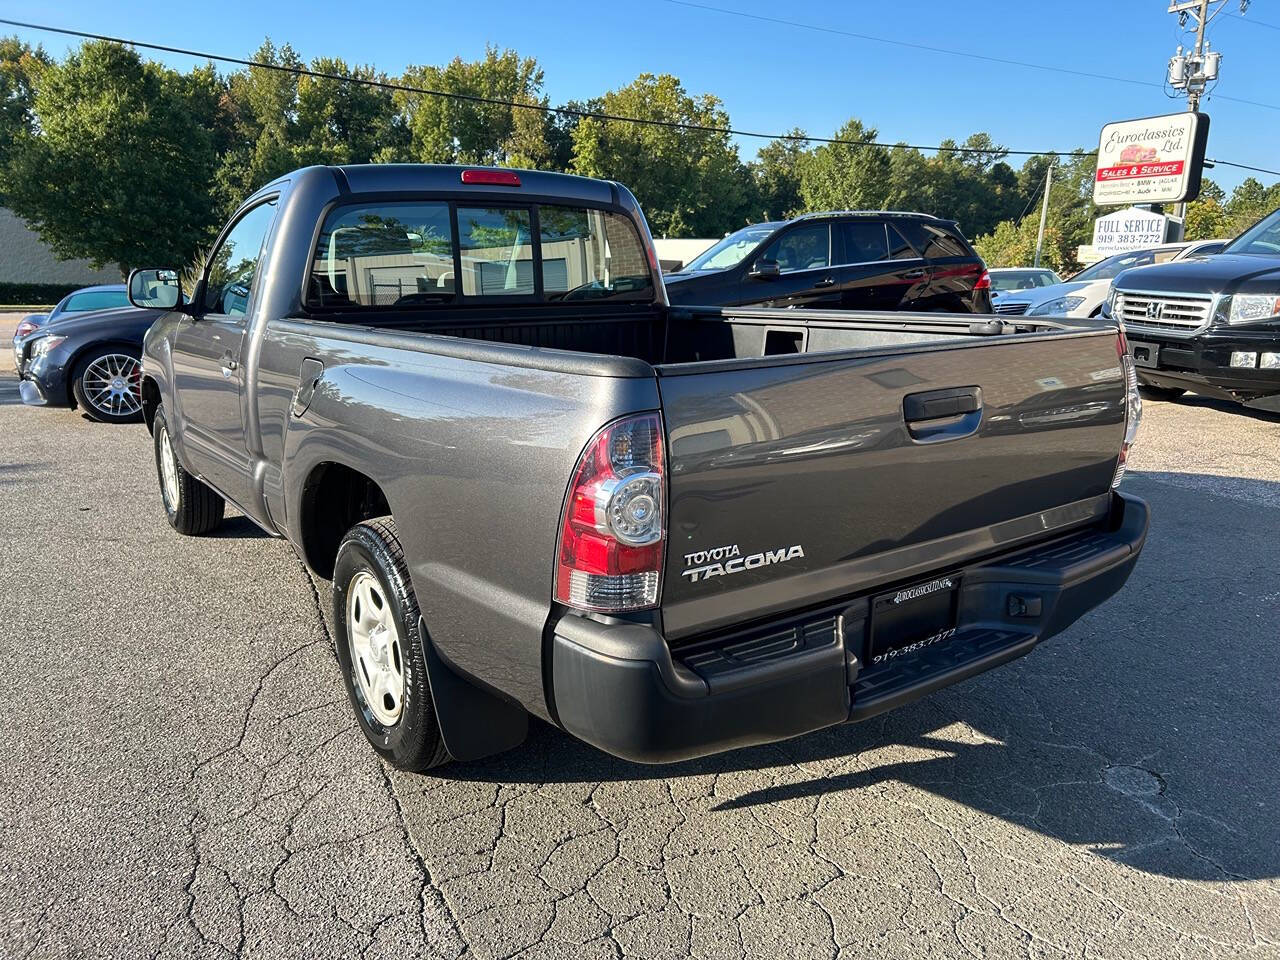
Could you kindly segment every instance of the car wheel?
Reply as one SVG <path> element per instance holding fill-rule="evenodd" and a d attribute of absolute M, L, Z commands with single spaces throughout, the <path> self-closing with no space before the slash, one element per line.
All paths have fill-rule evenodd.
<path fill-rule="evenodd" d="M 1187 391 L 1183 388 L 1169 387 L 1160 387 L 1144 384 L 1140 384 L 1139 390 L 1142 397 L 1153 400 L 1164 401 L 1172 401 L 1182 396 Z"/>
<path fill-rule="evenodd" d="M 421 632 L 419 611 L 393 518 L 383 517 L 359 523 L 346 534 L 339 547 L 333 578 L 332 611 L 336 650 L 347 692 L 364 734 L 376 751 L 391 764 L 405 770 L 424 770 L 447 762 L 450 758 L 441 735 L 428 683 L 425 643 L 430 642 Z"/>
<path fill-rule="evenodd" d="M 72 389 L 76 402 L 92 420 L 108 423 L 132 423 L 142 421 L 141 372 L 140 354 L 134 347 L 106 346 L 92 351 L 78 362 L 73 374 Z"/>
<path fill-rule="evenodd" d="M 152 432 L 155 457 L 162 501 L 169 523 L 183 535 L 198 536 L 210 532 L 220 524 L 224 516 L 225 502 L 222 497 L 184 469 L 177 458 L 163 407 L 156 410 Z"/>

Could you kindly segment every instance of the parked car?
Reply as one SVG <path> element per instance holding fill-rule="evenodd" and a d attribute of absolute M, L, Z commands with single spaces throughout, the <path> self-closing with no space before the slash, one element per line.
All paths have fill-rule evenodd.
<path fill-rule="evenodd" d="M 723 239 L 679 271 L 665 275 L 667 295 L 671 304 L 739 306 L 748 305 L 834 309 L 929 311 L 991 313 L 989 281 L 985 266 L 954 222 L 923 214 L 877 211 L 811 213 L 786 222 L 769 222 L 746 227 Z"/>
<path fill-rule="evenodd" d="M 989 273 L 993 303 L 997 303 L 1001 297 L 1011 293 L 1016 294 L 1062 283 L 1062 278 L 1053 270 L 1042 268 L 1016 268 L 989 268 Z"/>
<path fill-rule="evenodd" d="M 86 287 L 72 292 L 63 297 L 48 314 L 31 314 L 24 316 L 18 325 L 13 336 L 15 347 L 18 341 L 33 332 L 43 324 L 70 314 L 125 307 L 129 305 L 125 284 L 107 284 Z"/>
<path fill-rule="evenodd" d="M 1171 243 L 1147 249 L 1122 253 L 1104 259 L 1079 272 L 1063 283 L 1037 289 L 1033 292 L 1001 297 L 995 305 L 995 312 L 1004 315 L 1059 316 L 1086 318 L 1098 316 L 1109 293 L 1111 281 L 1121 272 L 1132 267 L 1218 253 L 1229 240 L 1205 240 L 1204 241 Z"/>
<path fill-rule="evenodd" d="M 1140 383 L 1148 396 L 1170 400 L 1188 391 L 1280 412 L 1280 210 L 1276 210 L 1230 242 L 1220 254 L 1124 271 L 1115 279 L 1106 312 L 1128 329 Z"/>
<path fill-rule="evenodd" d="M 30 405 L 80 407 L 90 418 L 101 422 L 120 423 L 141 421 L 140 354 L 144 334 L 159 312 L 129 307 L 82 312 L 66 311 L 15 342 L 14 348 L 21 400 Z"/>
<path fill-rule="evenodd" d="M 384 759 L 407 769 L 476 758 L 519 744 L 531 713 L 611 753 L 643 762 L 673 761 L 864 719 L 1024 654 L 1120 588 L 1144 545 L 1147 506 L 1116 489 L 1141 415 L 1131 363 L 1117 329 L 1026 324 L 1033 332 L 938 315 L 693 307 L 670 311 L 645 219 L 623 185 L 560 174 L 436 165 L 308 167 L 273 182 L 245 201 L 221 233 L 189 305 L 180 307 L 176 272 L 135 271 L 129 285 L 138 306 L 168 308 L 145 336 L 142 393 L 167 521 L 185 535 L 211 532 L 230 502 L 270 533 L 289 538 L 311 569 L 331 582 L 335 648 L 359 728 Z"/>

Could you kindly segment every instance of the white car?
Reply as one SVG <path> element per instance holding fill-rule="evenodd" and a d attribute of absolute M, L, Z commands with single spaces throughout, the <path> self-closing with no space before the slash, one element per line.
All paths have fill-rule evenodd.
<path fill-rule="evenodd" d="M 994 313 L 1004 315 L 1092 317 L 1098 313 L 1108 294 L 1111 280 L 1121 272 L 1129 268 L 1184 259 L 1191 256 L 1207 256 L 1220 252 L 1230 240 L 1204 240 L 1200 241 L 1165 244 L 1158 247 L 1118 254 L 1093 264 L 1062 283 L 1028 290 L 1012 291 L 1001 296 L 994 304 Z"/>

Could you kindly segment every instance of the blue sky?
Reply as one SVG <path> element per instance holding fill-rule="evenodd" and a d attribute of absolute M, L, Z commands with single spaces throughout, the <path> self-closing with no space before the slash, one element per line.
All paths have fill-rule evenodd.
<path fill-rule="evenodd" d="M 735 127 L 777 133 L 798 125 L 815 135 L 829 135 L 851 115 L 880 130 L 882 138 L 929 145 L 984 129 L 1009 148 L 1037 150 L 1095 146 L 1100 127 L 1108 121 L 1185 110 L 1185 100 L 1168 100 L 1160 88 L 1037 70 L 834 35 L 657 0 L 524 2 L 489 0 L 473 3 L 391 0 L 367 4 L 322 0 L 256 3 L 233 0 L 191 5 L 166 1 L 65 0 L 56 5 L 0 2 L 1 16 L 247 57 L 266 35 L 292 44 L 304 58 L 330 54 L 398 74 L 407 64 L 476 58 L 488 42 L 536 57 L 546 72 L 545 89 L 553 103 L 581 99 L 627 83 L 642 71 L 674 73 L 691 93 L 713 92 L 723 100 Z M 945 48 L 1159 83 L 1176 45 L 1187 40 L 1163 0 L 967 3 L 906 0 L 890 3 L 823 0 L 696 0 L 711 6 Z M 1213 47 L 1224 53 L 1219 94 L 1280 105 L 1280 89 L 1267 81 L 1280 41 L 1280 1 L 1255 0 L 1243 20 L 1233 0 L 1209 29 Z M 1280 170 L 1280 111 L 1210 98 L 1201 108 L 1212 116 L 1208 156 Z M 1207 174 L 1228 189 L 1250 174 L 1220 166 Z M 72 43 L 63 38 L 17 30 L 59 55 Z M 759 142 L 742 140 L 743 158 L 753 156 Z M 190 58 L 162 56 L 175 67 L 188 68 Z M 1265 185 L 1280 178 L 1257 174 Z"/>

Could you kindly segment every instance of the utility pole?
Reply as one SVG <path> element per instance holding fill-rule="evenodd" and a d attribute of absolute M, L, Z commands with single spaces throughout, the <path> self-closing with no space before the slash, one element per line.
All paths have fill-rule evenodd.
<path fill-rule="evenodd" d="M 1052 178 L 1052 172 L 1056 158 L 1055 156 L 1047 166 L 1044 193 L 1033 266 L 1039 268 L 1041 264 L 1041 257 L 1046 224 Z"/>
<path fill-rule="evenodd" d="M 1222 10 L 1230 0 L 1171 0 L 1168 13 L 1179 15 L 1179 25 L 1185 27 L 1189 17 L 1194 17 L 1196 22 L 1196 37 L 1193 51 L 1184 54 L 1182 46 L 1178 46 L 1176 55 L 1169 60 L 1168 81 L 1175 89 L 1186 90 L 1189 112 L 1198 112 L 1201 98 L 1209 84 L 1218 78 L 1221 54 L 1209 51 L 1205 38 L 1206 27 Z M 1175 215 L 1182 221 L 1184 232 L 1186 203 L 1177 203 Z M 1243 14 L 1248 6 L 1248 0 L 1239 0 L 1240 9 Z"/>

